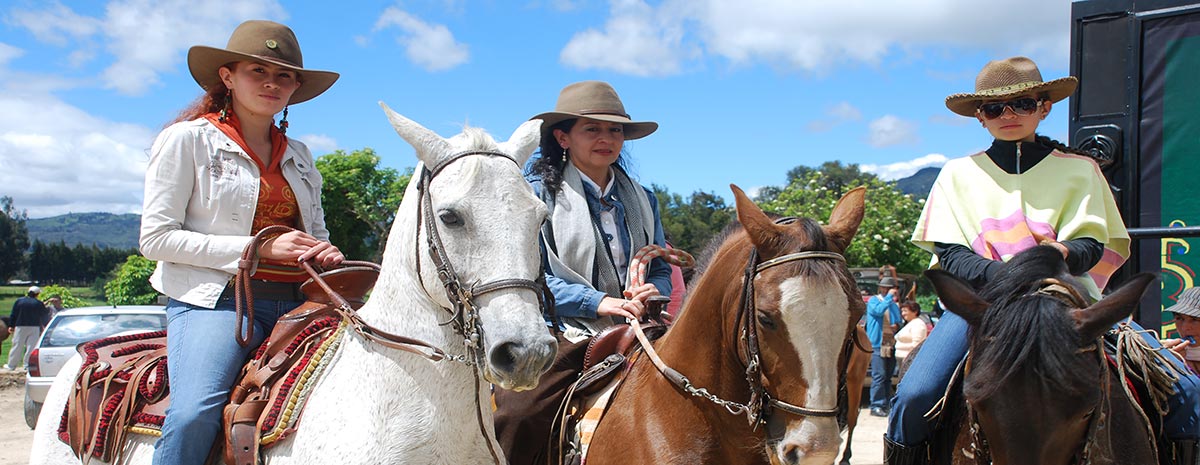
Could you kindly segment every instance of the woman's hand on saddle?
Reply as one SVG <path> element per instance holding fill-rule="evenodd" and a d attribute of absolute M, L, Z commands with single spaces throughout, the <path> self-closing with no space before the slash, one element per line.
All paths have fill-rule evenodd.
<path fill-rule="evenodd" d="M 598 316 L 612 316 L 623 317 L 629 319 L 639 320 L 645 313 L 645 307 L 642 302 L 635 300 L 621 299 L 610 297 L 604 297 L 597 309 Z"/>
<path fill-rule="evenodd" d="M 639 286 L 627 289 L 623 293 L 627 299 L 638 302 L 645 306 L 650 298 L 656 296 L 661 295 L 656 286 L 650 283 L 645 283 Z"/>
<path fill-rule="evenodd" d="M 307 233 L 296 230 L 279 235 L 263 242 L 258 251 L 260 258 L 283 261 L 309 261 L 325 268 L 339 265 L 345 258 L 337 247 L 328 242 L 322 241 Z"/>

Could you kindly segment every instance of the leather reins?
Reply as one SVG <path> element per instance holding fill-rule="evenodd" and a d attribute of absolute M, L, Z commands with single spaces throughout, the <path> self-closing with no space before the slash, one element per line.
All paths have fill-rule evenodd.
<path fill-rule="evenodd" d="M 735 345 L 744 349 L 739 351 L 739 358 L 745 368 L 745 376 L 750 389 L 750 400 L 744 404 L 722 398 L 703 387 L 697 387 L 684 375 L 666 364 L 656 352 L 637 321 L 631 322 L 637 337 L 648 357 L 659 372 L 670 382 L 684 393 L 696 397 L 701 397 L 723 408 L 732 415 L 746 415 L 750 425 L 755 428 L 764 423 L 771 409 L 778 409 L 794 415 L 818 417 L 836 417 L 840 411 L 837 405 L 831 408 L 812 408 L 783 401 L 771 395 L 764 386 L 757 326 L 753 314 L 755 310 L 754 295 L 754 278 L 760 273 L 773 267 L 799 260 L 818 259 L 832 259 L 845 263 L 845 258 L 840 253 L 824 251 L 808 251 L 792 253 L 762 262 L 758 261 L 757 250 L 752 248 L 743 280 L 743 298 L 735 319 L 736 336 Z M 840 355 L 844 358 L 850 343 L 847 339 Z M 777 223 L 786 224 L 795 218 L 781 218 Z M 840 369 L 839 384 L 844 382 L 844 369 Z M 849 332 L 846 337 L 852 337 L 854 332 Z"/>

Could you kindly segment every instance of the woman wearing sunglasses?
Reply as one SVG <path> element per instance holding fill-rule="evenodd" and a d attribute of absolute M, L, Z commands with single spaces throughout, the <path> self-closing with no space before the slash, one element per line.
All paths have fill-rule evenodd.
<path fill-rule="evenodd" d="M 948 162 L 939 173 L 911 238 L 914 244 L 934 254 L 931 264 L 981 288 L 1014 254 L 1039 244 L 1049 244 L 1061 252 L 1070 272 L 1078 277 L 1093 297 L 1098 299 L 1108 280 L 1129 256 L 1130 240 L 1111 191 L 1096 162 L 1036 132 L 1055 104 L 1074 93 L 1078 79 L 1067 77 L 1044 82 L 1035 63 L 1028 58 L 1016 57 L 989 62 L 977 76 L 975 92 L 947 96 L 946 106 L 956 114 L 974 118 L 995 138 L 990 147 L 981 153 Z M 897 389 L 885 442 L 886 464 L 928 464 L 928 442 L 933 426 L 923 416 L 941 399 L 952 374 L 967 351 L 967 324 L 962 318 L 947 310 L 922 347 Z M 1200 435 L 1200 391 L 1195 376 L 1181 378 L 1165 420 L 1165 433 L 1175 440 L 1181 455 L 1193 453 L 1196 436 Z M 1195 458 L 1177 463 L 1194 464 Z"/>

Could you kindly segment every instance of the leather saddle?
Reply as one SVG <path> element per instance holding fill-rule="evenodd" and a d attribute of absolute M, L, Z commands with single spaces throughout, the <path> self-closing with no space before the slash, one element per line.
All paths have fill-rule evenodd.
<path fill-rule="evenodd" d="M 303 404 L 303 390 L 315 384 L 314 368 L 338 340 L 335 336 L 344 324 L 336 299 L 312 278 L 300 287 L 308 301 L 279 318 L 272 332 L 242 369 L 223 414 L 224 442 L 218 441 L 213 448 L 223 447 L 225 464 L 255 465 L 258 461 L 260 447 L 272 445 L 295 430 Z M 166 331 L 139 335 L 112 337 L 83 344 L 78 349 L 84 361 L 59 427 L 59 436 L 81 458 L 89 456 L 112 463 L 128 432 L 160 436 L 162 421 L 169 403 L 166 356 Z M 356 310 L 362 306 L 379 273 L 378 265 L 355 261 L 356 265 L 321 273 L 318 277 Z"/>

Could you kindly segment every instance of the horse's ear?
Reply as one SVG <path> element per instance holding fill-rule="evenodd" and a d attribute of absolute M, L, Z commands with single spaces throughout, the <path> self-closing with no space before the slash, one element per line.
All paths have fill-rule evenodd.
<path fill-rule="evenodd" d="M 849 246 L 859 227 L 864 216 L 865 187 L 857 187 L 844 194 L 834 207 L 831 213 L 828 224 L 824 229 L 831 240 L 844 252 Z"/>
<path fill-rule="evenodd" d="M 778 238 L 781 232 L 776 225 L 737 185 L 729 184 L 735 198 L 736 212 L 738 219 L 748 234 L 753 244 L 758 248 L 768 253 L 772 246 L 779 243 Z"/>
<path fill-rule="evenodd" d="M 925 271 L 925 275 L 933 284 L 936 294 L 946 308 L 967 321 L 970 326 L 977 327 L 982 323 L 985 312 L 991 305 L 979 297 L 971 285 L 946 271 L 933 269 Z"/>
<path fill-rule="evenodd" d="M 428 167 L 436 166 L 439 156 L 446 154 L 451 151 L 451 146 L 441 136 L 413 121 L 393 111 L 383 101 L 378 102 L 387 115 L 392 126 L 401 137 L 414 147 L 417 157 Z"/>
<path fill-rule="evenodd" d="M 540 139 L 540 128 L 543 120 L 535 119 L 524 123 L 516 129 L 508 141 L 499 144 L 500 151 L 511 156 L 522 167 L 538 146 Z"/>
<path fill-rule="evenodd" d="M 1155 280 L 1156 276 L 1150 273 L 1141 273 L 1136 275 L 1127 283 L 1109 295 L 1089 307 L 1071 311 L 1071 316 L 1076 323 L 1076 327 L 1080 335 L 1081 341 L 1090 342 L 1101 336 L 1116 323 L 1128 317 L 1137 306 L 1138 302 L 1150 284 Z"/>

